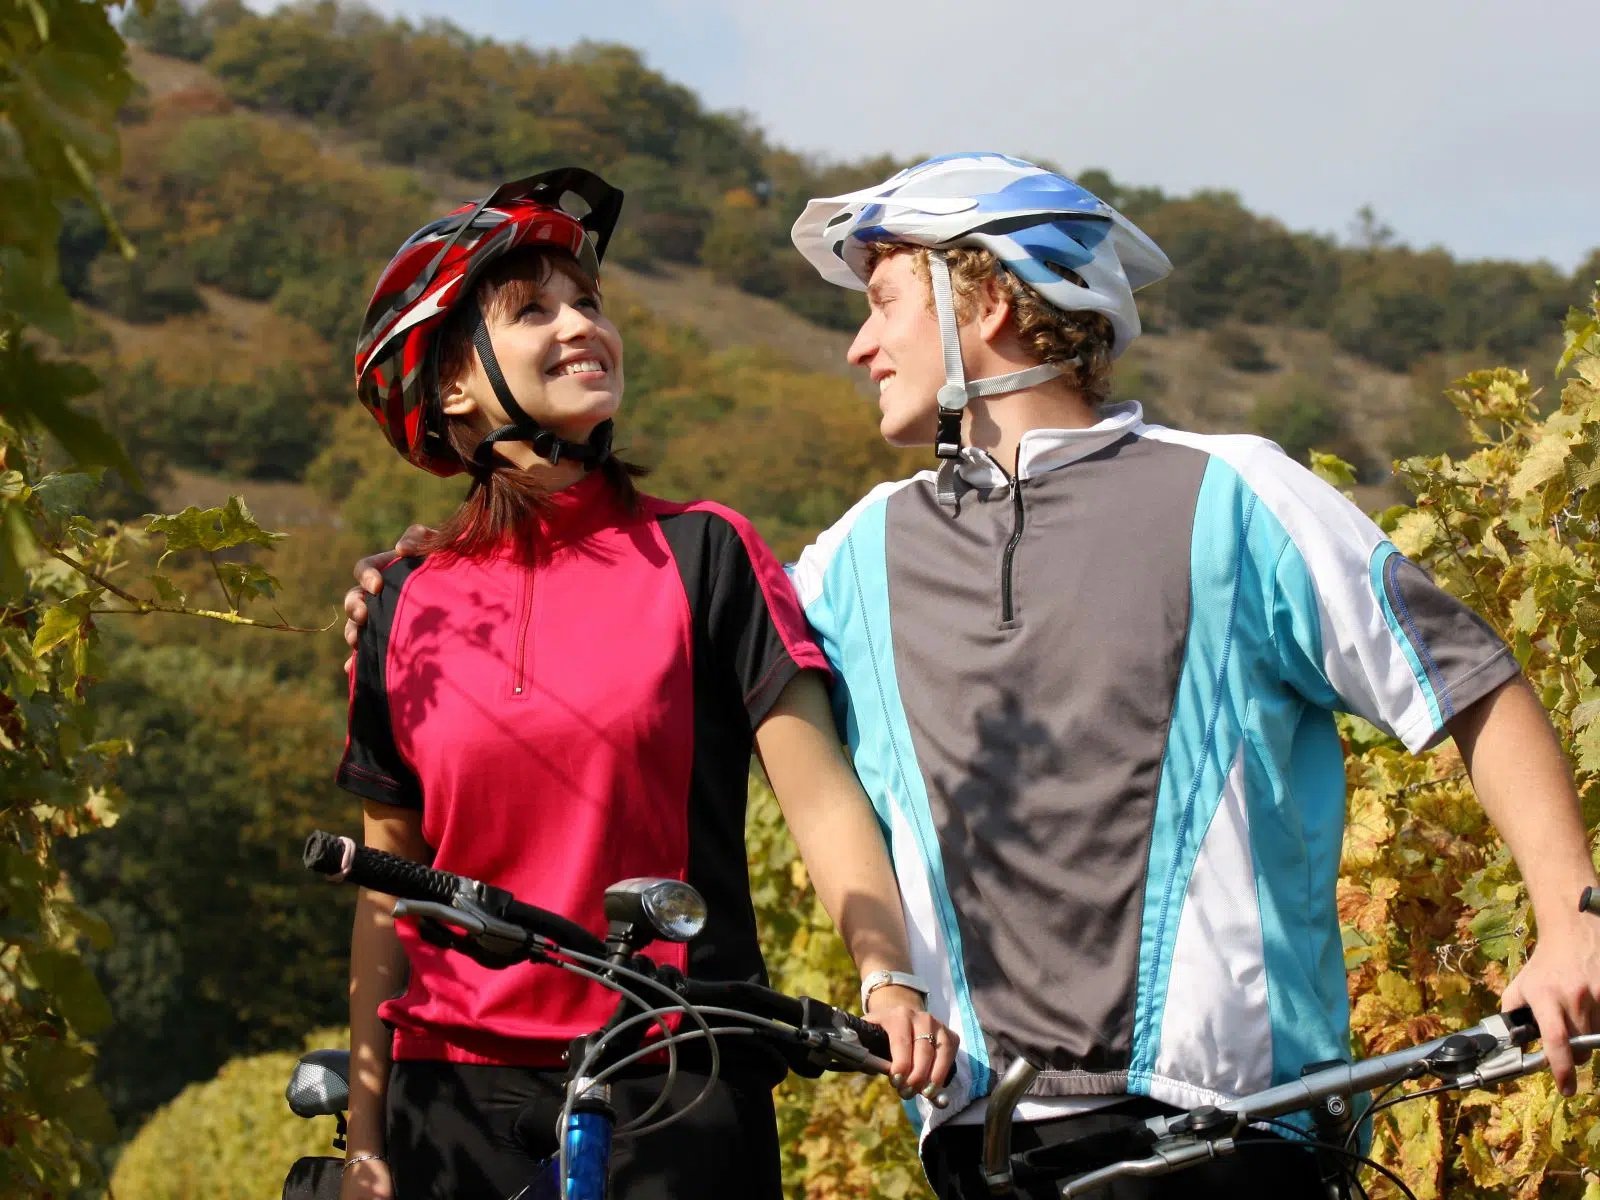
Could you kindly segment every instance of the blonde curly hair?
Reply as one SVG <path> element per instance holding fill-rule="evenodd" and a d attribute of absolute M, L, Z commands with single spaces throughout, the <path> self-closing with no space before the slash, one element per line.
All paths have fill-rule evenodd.
<path fill-rule="evenodd" d="M 965 322 L 973 315 L 975 294 L 987 280 L 997 277 L 1010 298 L 1013 319 L 1019 339 L 1039 362 L 1068 364 L 1061 377 L 1091 404 L 1104 404 L 1109 398 L 1115 333 L 1107 316 L 1094 312 L 1065 312 L 1050 304 L 1003 267 L 993 253 L 982 248 L 958 247 L 945 250 L 959 321 Z M 868 245 L 868 273 L 887 256 L 910 253 L 917 277 L 930 283 L 929 306 L 933 306 L 928 248 L 893 242 L 876 242 Z M 1070 271 L 1053 267 L 1071 282 L 1082 284 Z"/>

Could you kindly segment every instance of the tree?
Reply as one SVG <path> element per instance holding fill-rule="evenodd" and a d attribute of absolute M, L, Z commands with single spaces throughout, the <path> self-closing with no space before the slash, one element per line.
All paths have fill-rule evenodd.
<path fill-rule="evenodd" d="M 104 1099 L 88 1078 L 95 1059 L 85 1042 L 112 1019 L 105 997 L 79 951 L 83 941 L 108 949 L 109 929 L 75 902 L 56 856 L 56 841 L 116 822 L 112 765 L 130 749 L 124 741 L 97 737 L 90 692 L 105 670 L 96 620 L 103 614 L 144 615 L 161 612 L 255 624 L 239 610 L 253 596 L 270 595 L 276 582 L 257 564 L 211 562 L 228 601 L 225 611 L 193 608 L 167 575 L 130 572 L 129 552 L 146 534 L 124 527 L 97 526 L 83 515 L 102 469 L 111 465 L 136 481 L 137 473 L 111 434 L 70 405 L 97 385 L 84 366 L 45 355 L 39 333 L 67 342 L 72 336 L 71 310 L 57 255 L 64 208 L 74 200 L 96 207 L 110 241 L 131 254 L 94 181 L 118 162 L 114 116 L 132 90 L 123 47 L 103 0 L 34 0 L 0 10 L 0 189 L 0 1190 L 9 1196 L 59 1196 L 97 1178 L 96 1149 L 117 1133 Z M 147 528 L 172 554 L 197 549 L 209 555 L 238 544 L 272 542 L 237 501 L 222 509 L 157 519 Z M 46 436 L 75 469 L 50 471 L 42 457 Z"/>
<path fill-rule="evenodd" d="M 1449 393 L 1477 448 L 1463 461 L 1440 455 L 1411 458 L 1399 470 L 1417 500 L 1380 516 L 1397 545 L 1504 635 L 1554 721 L 1573 767 L 1592 848 L 1600 825 L 1600 595 L 1600 489 L 1600 303 L 1598 299 L 1568 318 L 1562 368 L 1572 368 L 1557 410 L 1544 418 L 1527 373 L 1504 368 L 1467 375 Z M 1350 974 L 1356 1049 L 1367 1054 L 1461 1028 L 1497 1007 L 1499 993 L 1525 959 L 1534 931 L 1526 893 L 1504 845 L 1489 827 L 1451 743 L 1415 758 L 1353 719 L 1346 725 L 1351 793 L 1339 902 Z M 1560 1097 L 1545 1074 L 1505 1091 L 1411 1101 L 1379 1117 L 1375 1144 L 1380 1157 L 1402 1174 L 1419 1197 L 1590 1197 L 1595 1191 L 1585 1166 L 1600 1138 L 1592 1096 Z M 1395 1194 L 1382 1184 L 1373 1196 Z"/>

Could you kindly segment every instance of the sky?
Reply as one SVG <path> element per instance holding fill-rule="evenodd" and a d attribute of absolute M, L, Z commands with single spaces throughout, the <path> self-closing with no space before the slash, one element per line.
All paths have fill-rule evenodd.
<path fill-rule="evenodd" d="M 833 159 L 990 149 L 1047 158 L 1069 170 L 1102 167 L 1120 182 L 1184 193 L 1203 188 L 1234 190 L 1251 209 L 1297 228 L 1348 236 L 1356 210 L 1369 204 L 1406 244 L 1444 246 L 1460 258 L 1547 259 L 1570 271 L 1600 244 L 1600 155 L 1593 153 L 1594 0 L 1122 0 L 1100 4 L 1039 0 L 659 0 L 368 0 L 378 11 L 415 20 L 441 16 L 473 33 L 549 49 L 587 38 L 636 46 L 650 66 L 695 90 L 710 109 L 743 109 L 780 145 Z"/>

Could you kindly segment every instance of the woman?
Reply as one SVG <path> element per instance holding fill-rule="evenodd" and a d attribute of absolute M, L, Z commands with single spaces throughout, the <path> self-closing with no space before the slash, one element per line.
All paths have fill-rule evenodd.
<path fill-rule="evenodd" d="M 341 785 L 363 797 L 367 844 L 495 884 L 600 931 L 603 888 L 622 877 L 652 875 L 688 878 L 709 902 L 707 929 L 687 946 L 656 946 L 660 958 L 703 980 L 761 976 L 743 847 L 745 785 L 752 743 L 759 752 L 818 891 L 872 989 L 869 1012 L 888 1029 L 908 1091 L 946 1075 L 955 1039 L 922 1010 L 890 866 L 872 813 L 836 741 L 823 684 L 827 668 L 770 553 L 743 517 L 711 503 L 668 504 L 634 490 L 636 470 L 611 453 L 611 429 L 623 395 L 623 341 L 603 310 L 597 273 L 622 197 L 590 173 L 568 168 L 505 185 L 478 205 L 449 214 L 412 235 L 381 276 L 357 348 L 357 390 L 395 448 L 421 468 L 474 478 L 467 501 L 431 540 L 429 557 L 391 564 L 358 645 Z M 508 1197 L 524 1186 L 537 1160 L 553 1151 L 565 1046 L 610 1015 L 611 994 L 546 966 L 491 970 L 421 940 L 409 923 L 394 924 L 384 897 L 361 894 L 352 945 L 352 1081 L 343 1197 Z M 666 1134 L 619 1142 L 612 1172 L 618 1197 L 781 1196 L 770 1087 L 782 1073 L 756 1047 L 728 1041 L 712 1094 Z M 624 1121 L 654 1101 L 664 1072 L 652 1066 L 620 1082 L 612 1096 Z M 706 1077 L 689 1055 L 673 1104 L 695 1096 Z"/>

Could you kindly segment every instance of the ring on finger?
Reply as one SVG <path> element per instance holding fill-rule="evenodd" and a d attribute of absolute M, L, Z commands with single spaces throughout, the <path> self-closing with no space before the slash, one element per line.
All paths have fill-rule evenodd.
<path fill-rule="evenodd" d="M 914 1036 L 913 1041 L 926 1041 L 936 1049 L 939 1044 L 936 1035 L 930 1034 L 923 1034 Z"/>

